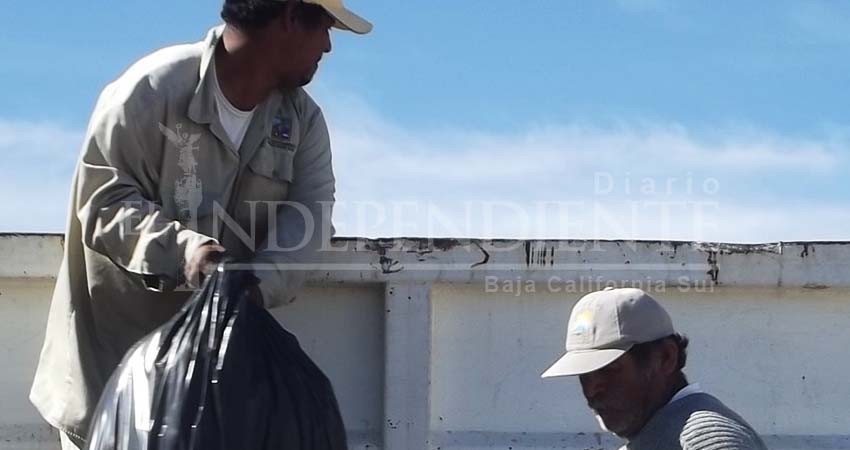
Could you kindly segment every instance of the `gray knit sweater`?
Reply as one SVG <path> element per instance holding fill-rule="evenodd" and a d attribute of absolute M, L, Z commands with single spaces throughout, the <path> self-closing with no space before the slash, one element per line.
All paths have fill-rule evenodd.
<path fill-rule="evenodd" d="M 661 408 L 641 430 L 639 434 L 622 448 L 630 450 L 767 450 L 764 442 L 746 421 L 716 398 L 708 394 L 698 393 L 680 399 Z"/>

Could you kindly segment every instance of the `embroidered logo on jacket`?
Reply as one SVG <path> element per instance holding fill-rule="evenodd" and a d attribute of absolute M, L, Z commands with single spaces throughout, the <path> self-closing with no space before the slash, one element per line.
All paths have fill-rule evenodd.
<path fill-rule="evenodd" d="M 272 124 L 271 133 L 271 138 L 281 141 L 289 141 L 291 137 L 292 127 L 292 119 L 283 117 L 276 115 L 273 120 Z"/>

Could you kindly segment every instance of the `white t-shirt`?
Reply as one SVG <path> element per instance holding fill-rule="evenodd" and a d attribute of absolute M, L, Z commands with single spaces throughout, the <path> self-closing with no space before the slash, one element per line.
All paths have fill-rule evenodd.
<path fill-rule="evenodd" d="M 218 108 L 218 117 L 224 129 L 237 151 L 238 151 L 250 124 L 255 109 L 248 111 L 238 110 L 226 97 L 221 90 L 215 67 L 212 68 L 213 82 L 213 89 Z"/>

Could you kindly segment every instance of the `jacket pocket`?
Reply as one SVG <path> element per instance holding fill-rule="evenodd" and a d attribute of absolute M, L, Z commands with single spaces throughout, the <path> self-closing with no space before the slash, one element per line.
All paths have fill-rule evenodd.
<path fill-rule="evenodd" d="M 251 171 L 263 177 L 285 183 L 292 183 L 294 175 L 294 170 L 293 166 L 294 162 L 295 147 L 288 145 L 277 145 L 266 140 L 257 151 L 251 160 L 248 165 Z"/>

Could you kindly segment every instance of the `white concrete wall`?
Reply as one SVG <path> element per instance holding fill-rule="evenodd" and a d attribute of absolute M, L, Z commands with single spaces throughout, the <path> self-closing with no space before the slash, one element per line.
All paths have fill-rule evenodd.
<path fill-rule="evenodd" d="M 715 292 L 702 294 L 671 292 L 655 294 L 668 309 L 677 328 L 691 338 L 687 375 L 743 415 L 778 448 L 792 448 L 804 436 L 811 442 L 801 448 L 850 448 L 850 385 L 847 381 L 850 306 L 850 290 L 821 291 L 748 288 L 718 288 Z M 593 432 L 597 428 L 583 401 L 576 378 L 541 380 L 538 375 L 563 351 L 565 321 L 578 296 L 543 293 L 528 295 L 493 294 L 483 297 L 479 287 L 442 285 L 433 292 L 435 309 L 432 378 L 432 437 L 441 448 L 475 448 L 483 444 L 496 448 L 557 448 L 564 438 L 570 442 L 578 440 L 579 433 Z M 844 436 L 844 447 L 834 447 L 837 436 Z"/>
<path fill-rule="evenodd" d="M 574 379 L 541 380 L 538 375 L 563 351 L 564 327 L 570 308 L 583 292 L 609 284 L 637 284 L 650 290 L 670 311 L 677 328 L 692 338 L 687 374 L 745 416 L 774 449 L 850 449 L 850 359 L 850 245 L 842 243 L 775 244 L 759 246 L 650 242 L 544 242 L 423 240 L 347 241 L 337 242 L 341 249 L 334 264 L 319 275 L 295 303 L 273 311 L 334 382 L 353 448 L 419 449 L 544 448 L 617 448 L 618 440 L 600 432 L 590 416 Z M 28 403 L 27 394 L 41 344 L 52 285 L 61 250 L 59 236 L 0 235 L 0 449 L 56 449 L 55 436 Z"/>
<path fill-rule="evenodd" d="M 52 448 L 44 444 L 46 440 L 55 439 L 28 401 L 29 386 L 32 380 L 42 343 L 49 305 L 49 297 L 53 284 L 52 280 L 42 279 L 0 278 L 0 342 L 0 449 L 29 449 Z M 9 264 L 7 259 L 2 259 L 4 265 Z"/>

